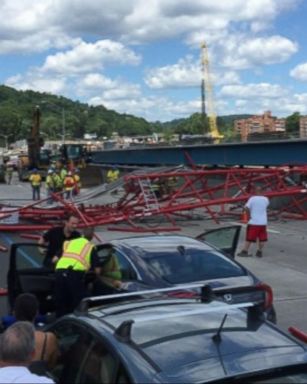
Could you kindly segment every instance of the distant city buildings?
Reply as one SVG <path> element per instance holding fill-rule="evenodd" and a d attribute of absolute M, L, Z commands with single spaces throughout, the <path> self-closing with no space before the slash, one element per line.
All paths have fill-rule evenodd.
<path fill-rule="evenodd" d="M 271 116 L 271 111 L 267 111 L 261 115 L 257 115 L 250 117 L 246 119 L 235 120 L 234 124 L 235 128 L 235 132 L 241 135 L 241 141 L 245 142 L 248 140 L 248 136 L 256 133 L 256 134 L 276 132 L 285 132 L 286 119 L 282 118 L 276 118 Z M 307 130 L 307 123 L 306 121 L 305 129 Z"/>
<path fill-rule="evenodd" d="M 307 116 L 303 116 L 301 117 L 300 118 L 300 124 L 299 126 L 300 128 L 299 132 L 300 130 L 300 138 L 306 138 L 307 136 Z"/>

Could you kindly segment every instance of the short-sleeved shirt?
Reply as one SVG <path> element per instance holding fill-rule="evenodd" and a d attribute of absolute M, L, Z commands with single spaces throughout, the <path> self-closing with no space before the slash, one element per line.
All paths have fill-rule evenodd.
<path fill-rule="evenodd" d="M 50 266 L 50 262 L 52 257 L 57 256 L 61 256 L 63 248 L 63 245 L 65 241 L 75 239 L 81 237 L 81 234 L 77 231 L 73 231 L 69 237 L 66 237 L 64 233 L 64 227 L 56 227 L 47 231 L 43 236 L 44 241 L 48 243 L 48 246 L 45 260 L 44 261 L 44 265 L 46 266 Z"/>
<path fill-rule="evenodd" d="M 257 196 L 259 195 L 250 197 L 245 206 L 249 209 L 250 213 L 250 219 L 248 223 L 248 224 L 257 225 L 267 225 L 267 208 L 269 205 L 269 200 L 267 197 L 263 196 Z"/>
<path fill-rule="evenodd" d="M 31 373 L 27 367 L 21 366 L 7 366 L 9 367 L 4 367 L 0 368 L 0 382 L 3 383 L 42 383 L 53 383 L 55 382 L 51 379 L 45 376 L 41 376 L 34 374 Z"/>

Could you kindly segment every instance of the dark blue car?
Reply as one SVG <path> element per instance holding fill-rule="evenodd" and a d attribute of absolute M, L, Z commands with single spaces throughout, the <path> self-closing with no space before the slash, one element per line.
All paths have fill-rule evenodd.
<path fill-rule="evenodd" d="M 147 289 L 166 288 L 186 284 L 197 283 L 201 286 L 208 283 L 214 288 L 247 288 L 244 292 L 237 292 L 223 295 L 222 299 L 229 303 L 237 303 L 249 301 L 261 302 L 263 311 L 267 314 L 268 319 L 275 322 L 276 316 L 272 303 L 273 297 L 271 288 L 262 282 L 243 266 L 234 260 L 241 226 L 229 226 L 208 231 L 200 235 L 195 239 L 187 236 L 173 235 L 154 235 L 133 237 L 114 240 L 106 244 L 96 245 L 98 256 L 105 257 L 105 251 L 111 247 L 118 260 L 122 276 L 122 290 L 127 292 Z M 54 272 L 43 268 L 42 263 L 43 257 L 39 251 L 38 244 L 24 243 L 22 244 L 14 244 L 11 249 L 10 264 L 8 276 L 8 287 L 11 304 L 20 292 L 33 292 L 39 297 L 42 304 L 41 312 L 51 311 L 54 280 Z M 258 289 L 250 291 L 251 286 Z"/>
<path fill-rule="evenodd" d="M 305 345 L 277 328 L 271 323 L 264 320 L 260 310 L 251 303 L 234 304 L 230 305 L 220 301 L 203 299 L 176 299 L 168 297 L 154 297 L 140 298 L 109 304 L 105 296 L 103 305 L 97 306 L 94 298 L 85 301 L 79 311 L 62 318 L 46 329 L 55 333 L 59 341 L 61 354 L 55 367 L 48 372 L 57 383 L 178 383 L 307 383 L 307 351 Z"/>

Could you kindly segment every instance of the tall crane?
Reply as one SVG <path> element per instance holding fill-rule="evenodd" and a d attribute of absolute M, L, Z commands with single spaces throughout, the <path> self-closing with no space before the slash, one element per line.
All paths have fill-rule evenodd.
<path fill-rule="evenodd" d="M 201 92 L 201 98 L 202 104 L 201 102 L 202 113 L 203 125 L 205 125 L 205 121 L 206 115 L 208 116 L 210 136 L 216 144 L 224 137 L 224 136 L 219 133 L 217 125 L 217 117 L 214 111 L 212 86 L 210 76 L 209 63 L 208 50 L 207 46 L 204 41 L 201 46 L 201 67 L 202 71 Z M 206 97 L 207 99 L 207 104 L 208 114 L 206 114 Z"/>

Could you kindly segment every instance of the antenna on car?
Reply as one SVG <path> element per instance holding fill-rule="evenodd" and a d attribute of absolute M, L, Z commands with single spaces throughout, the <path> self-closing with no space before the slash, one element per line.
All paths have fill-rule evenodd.
<path fill-rule="evenodd" d="M 228 315 L 227 313 L 226 313 L 223 318 L 219 328 L 216 334 L 212 336 L 213 341 L 216 343 L 220 343 L 221 341 L 221 333 L 225 322 Z"/>
<path fill-rule="evenodd" d="M 116 329 L 114 333 L 117 338 L 121 341 L 126 343 L 131 341 L 131 331 L 134 320 L 127 320 L 123 322 L 116 328 Z"/>

